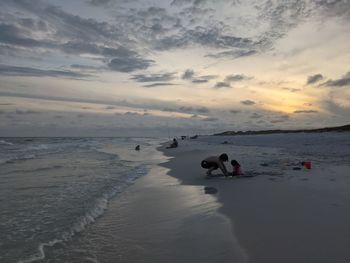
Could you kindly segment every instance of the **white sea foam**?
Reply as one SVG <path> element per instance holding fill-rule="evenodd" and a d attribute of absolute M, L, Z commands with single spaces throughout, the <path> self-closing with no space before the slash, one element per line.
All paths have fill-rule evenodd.
<path fill-rule="evenodd" d="M 49 149 L 49 146 L 46 144 L 40 144 L 38 145 L 30 146 L 30 148 L 28 149 L 35 150 L 44 150 Z"/>
<path fill-rule="evenodd" d="M 5 140 L 0 140 L 0 145 L 14 145 L 14 144 Z"/>
<path fill-rule="evenodd" d="M 29 263 L 34 262 L 45 259 L 45 255 L 44 248 L 47 247 L 51 247 L 58 243 L 60 243 L 64 241 L 59 239 L 55 239 L 46 243 L 41 243 L 38 247 L 38 253 L 26 259 L 20 260 L 19 259 L 18 263 Z"/>
<path fill-rule="evenodd" d="M 124 182 L 117 186 L 113 187 L 110 191 L 106 193 L 95 201 L 95 205 L 83 216 L 80 217 L 77 221 L 70 229 L 70 230 L 63 233 L 60 238 L 44 243 L 41 243 L 38 247 L 38 252 L 26 259 L 20 260 L 19 259 L 18 263 L 29 263 L 39 261 L 46 258 L 45 251 L 45 247 L 52 247 L 56 244 L 70 240 L 74 235 L 81 232 L 90 224 L 94 223 L 98 217 L 100 217 L 108 207 L 108 203 L 111 198 L 117 194 L 121 192 L 128 186 L 141 176 L 146 174 L 147 170 L 145 166 L 141 166 L 124 178 Z"/>

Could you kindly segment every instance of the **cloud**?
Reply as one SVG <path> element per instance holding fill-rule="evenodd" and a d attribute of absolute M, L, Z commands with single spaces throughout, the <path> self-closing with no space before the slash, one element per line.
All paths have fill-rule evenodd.
<path fill-rule="evenodd" d="M 171 5 L 180 6 L 186 5 L 197 6 L 205 4 L 208 1 L 206 0 L 173 0 L 171 3 Z"/>
<path fill-rule="evenodd" d="M 217 75 L 204 75 L 198 76 L 192 69 L 188 69 L 182 74 L 181 78 L 185 80 L 191 80 L 192 83 L 197 84 L 205 83 L 209 82 L 209 80 L 217 78 Z"/>
<path fill-rule="evenodd" d="M 90 0 L 86 2 L 88 2 L 88 3 L 94 6 L 99 6 L 109 4 L 114 1 L 110 0 Z"/>
<path fill-rule="evenodd" d="M 309 76 L 307 79 L 307 80 L 306 84 L 308 85 L 313 84 L 317 82 L 318 82 L 323 79 L 323 75 L 321 74 L 314 74 L 316 75 Z"/>
<path fill-rule="evenodd" d="M 192 79 L 195 73 L 194 72 L 192 69 L 188 69 L 183 73 L 184 74 L 180 77 L 185 80 L 189 80 Z"/>
<path fill-rule="evenodd" d="M 324 105 L 327 110 L 334 114 L 338 116 L 342 116 L 348 119 L 350 115 L 350 107 L 347 107 L 343 105 L 341 105 L 337 103 L 330 99 L 323 102 Z"/>
<path fill-rule="evenodd" d="M 256 104 L 254 101 L 250 100 L 243 100 L 245 101 L 241 101 L 241 104 L 248 106 L 250 106 Z"/>
<path fill-rule="evenodd" d="M 114 106 L 106 106 L 105 109 L 109 110 L 116 109 L 116 107 Z"/>
<path fill-rule="evenodd" d="M 200 113 L 208 113 L 211 111 L 206 107 L 199 107 L 201 108 L 197 108 L 194 110 Z"/>
<path fill-rule="evenodd" d="M 143 87 L 150 88 L 154 87 L 169 86 L 173 86 L 178 84 L 171 83 L 161 82 L 159 83 L 155 83 L 147 85 L 143 85 Z"/>
<path fill-rule="evenodd" d="M 210 80 L 204 79 L 195 79 L 191 81 L 193 82 L 191 83 L 197 84 L 206 83 Z"/>
<path fill-rule="evenodd" d="M 14 113 L 18 115 L 22 115 L 33 114 L 41 114 L 42 112 L 31 110 L 22 110 L 16 109 L 16 111 Z"/>
<path fill-rule="evenodd" d="M 209 29 L 206 27 L 199 26 L 194 29 L 190 29 L 186 31 L 181 35 L 173 37 L 166 37 L 161 41 L 162 47 L 169 49 L 175 47 L 183 47 L 187 46 L 191 44 L 197 44 L 205 47 L 218 48 L 244 48 L 255 44 L 247 38 L 244 38 L 227 35 L 221 33 L 221 29 L 217 28 L 213 28 Z"/>
<path fill-rule="evenodd" d="M 230 113 L 237 114 L 241 112 L 242 111 L 236 110 L 229 110 Z"/>
<path fill-rule="evenodd" d="M 150 60 L 146 60 L 141 58 L 136 57 L 132 57 L 126 58 L 128 57 L 125 57 L 121 58 L 116 58 L 112 59 L 108 65 L 108 67 L 112 70 L 126 73 L 131 72 L 138 70 L 146 69 L 155 61 Z"/>
<path fill-rule="evenodd" d="M 123 47 L 119 47 L 116 53 L 114 53 L 115 58 L 111 60 L 108 66 L 111 70 L 122 72 L 132 72 L 137 70 L 146 69 L 151 66 L 154 62 L 153 60 L 143 59 L 140 55 L 135 52 Z"/>
<path fill-rule="evenodd" d="M 230 75 L 226 76 L 225 81 L 226 82 L 230 83 L 233 82 L 238 82 L 240 81 L 252 79 L 251 77 L 247 77 L 247 76 L 240 74 L 236 74 L 238 75 L 232 74 L 234 75 Z"/>
<path fill-rule="evenodd" d="M 257 113 L 253 113 L 250 117 L 250 118 L 255 119 L 259 119 L 263 117 L 263 115 Z"/>
<path fill-rule="evenodd" d="M 124 115 L 127 116 L 141 116 L 142 114 L 136 112 L 132 112 L 128 111 L 129 112 L 125 112 Z"/>
<path fill-rule="evenodd" d="M 22 30 L 14 25 L 8 24 L 0 24 L 0 42 L 2 43 L 15 45 L 27 47 L 34 47 L 43 46 L 43 43 L 31 38 L 23 36 L 24 34 L 23 30 Z"/>
<path fill-rule="evenodd" d="M 289 115 L 280 115 L 282 116 L 278 116 L 274 119 L 269 121 L 272 123 L 280 123 L 288 121 L 290 119 Z"/>
<path fill-rule="evenodd" d="M 102 67 L 100 67 L 88 65 L 73 64 L 69 66 L 72 68 L 77 69 L 79 69 L 85 71 L 96 71 L 108 69 L 105 67 L 100 66 Z"/>
<path fill-rule="evenodd" d="M 211 53 L 206 55 L 206 57 L 217 58 L 215 59 L 221 58 L 236 59 L 242 57 L 251 56 L 257 53 L 257 51 L 255 50 L 229 50 L 231 51 L 227 51 L 216 53 Z"/>
<path fill-rule="evenodd" d="M 294 93 L 294 92 L 298 92 L 302 90 L 301 89 L 295 88 L 289 88 L 285 87 L 281 89 L 286 90 L 287 90 Z"/>
<path fill-rule="evenodd" d="M 220 120 L 218 118 L 212 117 L 208 117 L 201 119 L 202 121 L 209 122 L 214 122 Z"/>
<path fill-rule="evenodd" d="M 350 71 L 349 71 L 339 79 L 334 80 L 330 80 L 320 85 L 323 86 L 336 87 L 349 86 L 350 84 Z"/>
<path fill-rule="evenodd" d="M 160 82 L 169 81 L 174 79 L 174 74 L 176 73 L 166 73 L 162 74 L 147 74 L 149 75 L 142 74 L 132 75 L 134 76 L 130 79 L 134 80 L 138 82 Z"/>
<path fill-rule="evenodd" d="M 60 78 L 58 77 L 73 79 L 80 79 L 85 78 L 91 76 L 91 75 L 75 72 L 71 71 L 55 70 L 46 70 L 34 68 L 27 67 L 23 67 L 4 65 L 0 65 L 0 75 L 3 76 L 19 76 L 40 77 L 51 77 Z"/>
<path fill-rule="evenodd" d="M 313 110 L 297 110 L 295 111 L 294 112 L 294 113 L 299 114 L 303 114 L 303 113 L 307 114 L 312 113 L 316 113 L 319 111 Z"/>
<path fill-rule="evenodd" d="M 231 83 L 223 82 L 217 82 L 214 87 L 214 88 L 218 89 L 223 88 L 232 88 L 230 84 Z"/>

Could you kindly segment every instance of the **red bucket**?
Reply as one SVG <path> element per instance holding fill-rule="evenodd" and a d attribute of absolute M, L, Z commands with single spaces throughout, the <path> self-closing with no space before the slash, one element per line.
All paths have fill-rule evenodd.
<path fill-rule="evenodd" d="M 311 169 L 311 162 L 310 161 L 306 161 L 304 162 L 303 163 L 304 167 L 307 169 Z"/>

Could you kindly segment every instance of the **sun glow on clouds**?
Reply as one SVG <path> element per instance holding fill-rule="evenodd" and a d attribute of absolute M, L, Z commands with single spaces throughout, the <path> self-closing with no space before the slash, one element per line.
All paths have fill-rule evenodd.
<path fill-rule="evenodd" d="M 0 104 L 0 111 L 5 112 L 25 111 L 59 112 L 64 115 L 80 114 L 79 121 L 81 125 L 90 125 L 84 115 L 121 117 L 125 126 L 135 127 L 137 118 L 146 117 L 150 126 L 163 125 L 165 119 L 170 120 L 171 126 L 184 128 L 195 126 L 202 130 L 220 127 L 229 129 L 234 122 L 234 129 L 256 129 L 301 127 L 306 120 L 309 125 L 319 127 L 321 118 L 324 125 L 341 125 L 349 121 L 350 53 L 350 33 L 349 1 L 252 1 L 184 1 L 178 0 L 160 1 L 107 1 L 103 0 L 85 1 L 47 1 L 35 0 L 38 8 L 33 8 L 24 1 L 3 0 L 0 4 Z M 19 112 L 16 117 L 36 121 L 34 114 Z M 14 125 L 9 115 L 0 114 L 3 125 Z M 270 113 L 287 115 L 291 118 L 271 119 Z M 64 126 L 62 117 L 55 124 Z M 231 111 L 240 113 L 233 116 Z M 9 100 L 13 105 L 5 105 Z"/>

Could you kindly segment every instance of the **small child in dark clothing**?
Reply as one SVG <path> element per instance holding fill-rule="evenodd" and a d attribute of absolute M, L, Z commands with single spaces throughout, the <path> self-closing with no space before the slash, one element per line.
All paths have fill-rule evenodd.
<path fill-rule="evenodd" d="M 243 175 L 243 173 L 242 173 L 240 164 L 235 160 L 233 160 L 232 159 L 231 164 L 233 167 L 233 169 L 232 176 L 236 176 Z"/>

